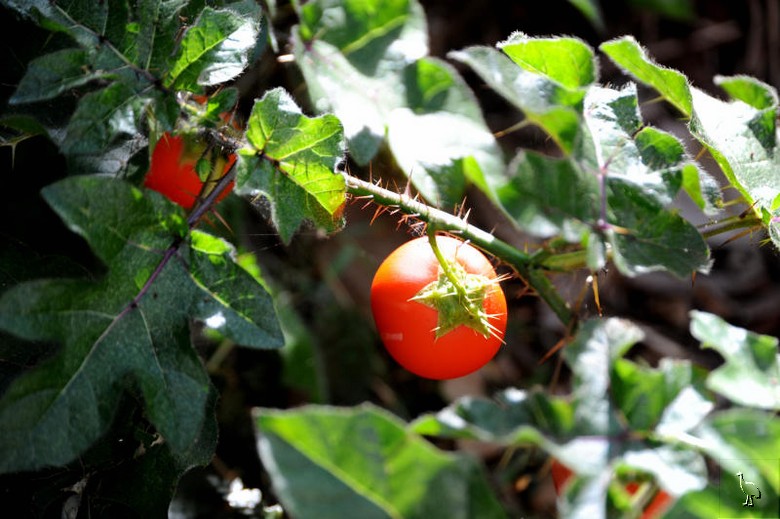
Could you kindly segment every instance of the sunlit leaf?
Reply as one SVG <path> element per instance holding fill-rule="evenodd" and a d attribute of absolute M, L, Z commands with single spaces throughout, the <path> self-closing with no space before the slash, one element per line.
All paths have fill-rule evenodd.
<path fill-rule="evenodd" d="M 693 110 L 690 88 L 686 77 L 678 71 L 661 66 L 648 56 L 647 52 L 632 36 L 625 36 L 601 44 L 598 48 L 622 68 L 643 83 L 653 86 L 658 91 L 687 118 L 691 117 Z"/>
<path fill-rule="evenodd" d="M 776 124 L 778 109 L 778 95 L 774 88 L 755 79 L 738 76 L 732 78 L 719 76 L 714 79 L 733 97 L 732 101 L 723 101 L 689 85 L 683 74 L 660 66 L 654 62 L 632 37 L 625 37 L 602 44 L 601 48 L 608 56 L 631 75 L 656 89 L 665 99 L 678 108 L 689 121 L 689 130 L 710 152 L 733 187 L 738 191 L 768 229 L 773 242 L 780 247 L 780 235 L 777 231 L 777 201 L 780 194 L 780 185 L 774 172 L 778 167 L 778 134 Z"/>
<path fill-rule="evenodd" d="M 403 91 L 398 87 L 404 67 L 427 55 L 428 45 L 424 12 L 416 0 L 394 0 L 385 4 L 381 10 L 366 2 L 343 2 L 335 0 L 321 0 L 306 3 L 300 7 L 299 15 L 301 23 L 293 34 L 296 60 L 306 80 L 310 97 L 319 112 L 334 112 L 342 122 L 352 155 L 358 163 L 365 164 L 375 155 L 384 139 L 386 121 L 392 109 L 403 106 Z"/>
<path fill-rule="evenodd" d="M 592 86 L 585 96 L 582 136 L 586 137 L 571 157 L 553 158 L 530 152 L 520 153 L 511 166 L 512 179 L 498 191 L 503 207 L 518 225 L 536 235 L 544 237 L 559 235 L 571 242 L 587 244 L 590 251 L 603 251 L 608 243 L 612 248 L 612 259 L 621 272 L 634 276 L 653 271 L 664 270 L 685 278 L 695 271 L 709 269 L 709 250 L 699 231 L 670 207 L 677 194 L 698 170 L 678 140 L 666 132 L 642 125 L 635 88 L 631 85 L 621 90 Z M 605 255 L 598 252 L 589 266 L 594 269 L 602 268 Z"/>
<path fill-rule="evenodd" d="M 381 9 L 369 3 L 320 0 L 300 5 L 299 14 L 301 22 L 294 34 L 295 58 L 306 80 L 310 99 L 318 112 L 332 112 L 342 121 L 351 157 L 359 164 L 368 164 L 386 140 L 396 161 L 420 194 L 432 204 L 450 207 L 461 202 L 467 182 L 474 183 L 492 199 L 504 169 L 501 151 L 483 118 L 478 103 L 463 79 L 445 62 L 429 57 L 424 13 L 417 0 L 397 0 L 383 4 Z"/>
<path fill-rule="evenodd" d="M 164 84 L 168 88 L 198 91 L 201 86 L 209 86 L 229 81 L 239 75 L 247 65 L 249 51 L 255 46 L 258 30 L 257 23 L 230 11 L 219 11 L 206 7 L 193 25 L 188 28 L 182 39 L 170 69 L 165 75 Z"/>
<path fill-rule="evenodd" d="M 403 74 L 406 93 L 405 106 L 394 109 L 389 116 L 387 135 L 388 144 L 402 169 L 407 172 L 412 183 L 428 199 L 438 205 L 451 206 L 461 201 L 467 181 L 475 184 L 490 196 L 503 179 L 504 164 L 499 146 L 484 122 L 475 98 L 464 82 L 450 66 L 432 58 L 423 58 L 405 68 Z"/>
<path fill-rule="evenodd" d="M 629 348 L 642 338 L 641 330 L 623 319 L 585 321 L 574 341 L 564 349 L 564 357 L 573 374 L 571 395 L 551 396 L 539 391 L 508 389 L 498 393 L 490 400 L 466 396 L 435 414 L 423 415 L 409 425 L 416 433 L 447 438 L 477 440 L 517 447 L 532 445 L 543 449 L 576 475 L 559 502 L 559 510 L 567 516 L 586 517 L 607 517 L 607 488 L 618 472 L 624 470 L 638 472 L 652 477 L 669 495 L 676 496 L 703 489 L 707 481 L 705 460 L 699 453 L 681 446 L 707 419 L 714 405 L 701 394 L 702 374 L 685 361 L 665 362 L 658 369 L 641 367 L 623 358 Z"/>
<path fill-rule="evenodd" d="M 574 91 L 591 85 L 597 78 L 597 71 L 593 51 L 588 45 L 579 39 L 562 37 L 550 38 L 534 38 L 518 32 L 513 34 L 506 40 L 497 44 L 498 48 L 523 69 L 542 76 L 561 85 L 567 89 Z"/>
<path fill-rule="evenodd" d="M 499 518 L 505 515 L 479 467 L 469 458 L 439 451 L 420 437 L 405 430 L 400 420 L 373 406 L 366 405 L 351 409 L 341 409 L 325 407 L 308 407 L 285 411 L 259 409 L 255 411 L 259 453 L 270 474 L 275 490 L 285 508 L 290 514 L 300 517 L 338 518 L 346 514 L 356 517 L 391 517 L 420 518 L 438 516 L 467 519 L 472 517 Z"/>
<path fill-rule="evenodd" d="M 564 151 L 568 152 L 572 150 L 579 131 L 579 118 L 584 92 L 580 88 L 570 89 L 536 70 L 527 70 L 514 63 L 498 50 L 487 47 L 471 47 L 466 49 L 449 53 L 449 57 L 466 64 L 471 68 L 493 89 L 522 111 L 528 121 L 544 129 Z"/>
<path fill-rule="evenodd" d="M 281 88 L 266 93 L 254 106 L 247 124 L 247 146 L 239 151 L 236 193 L 267 198 L 272 207 L 271 216 L 283 239 L 287 242 L 304 221 L 310 221 L 326 229 L 333 229 L 338 223 L 339 211 L 345 201 L 345 180 L 335 169 L 344 157 L 344 144 L 343 130 L 339 120 L 333 114 L 312 118 L 305 116 L 289 95 Z"/>

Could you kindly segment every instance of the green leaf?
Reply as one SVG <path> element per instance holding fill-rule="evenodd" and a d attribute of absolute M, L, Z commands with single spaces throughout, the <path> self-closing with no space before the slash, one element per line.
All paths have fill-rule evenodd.
<path fill-rule="evenodd" d="M 207 297 L 200 299 L 196 316 L 208 326 L 242 346 L 265 349 L 272 348 L 280 348 L 282 344 L 280 332 L 273 303 L 266 288 L 261 284 L 262 278 L 257 279 L 238 264 L 236 251 L 232 245 L 214 236 L 196 230 L 191 232 L 190 243 L 193 251 L 197 251 L 190 264 L 192 279 L 205 293 Z"/>
<path fill-rule="evenodd" d="M 607 502 L 616 507 L 615 498 L 607 491 L 611 481 L 627 473 L 651 476 L 669 495 L 676 496 L 705 488 L 707 472 L 704 458 L 697 451 L 686 448 L 693 432 L 703 427 L 714 405 L 701 391 L 703 373 L 684 361 L 663 362 L 659 369 L 643 368 L 623 358 L 628 349 L 643 337 L 641 331 L 629 322 L 618 319 L 594 320 L 583 323 L 574 341 L 563 350 L 565 359 L 573 374 L 571 395 L 551 396 L 539 390 L 529 391 L 510 389 L 501 391 L 490 400 L 470 397 L 462 398 L 434 415 L 424 415 L 409 425 L 416 433 L 447 438 L 476 440 L 516 447 L 539 446 L 576 474 L 559 503 L 559 511 L 569 517 L 607 517 Z"/>
<path fill-rule="evenodd" d="M 714 370 L 707 379 L 708 387 L 740 405 L 770 410 L 780 410 L 780 354 L 778 354 L 778 338 L 757 334 L 730 325 L 721 318 L 709 313 L 694 311 L 691 315 L 691 334 L 702 342 L 702 347 L 716 349 L 723 357 L 726 363 Z"/>
<path fill-rule="evenodd" d="M 689 126 L 694 136 L 707 146 L 731 184 L 744 196 L 746 203 L 753 204 L 759 216 L 764 215 L 765 223 L 776 210 L 776 199 L 780 192 L 780 182 L 774 172 L 780 165 L 777 152 L 777 132 L 775 120 L 779 109 L 775 100 L 767 107 L 758 109 L 742 101 L 723 102 L 696 89 L 692 89 L 695 113 Z M 765 93 L 767 100 L 777 95 L 773 90 Z M 732 91 L 737 90 L 733 83 L 725 82 Z M 747 98 L 747 94 L 743 89 L 736 94 Z M 753 98 L 752 102 L 761 106 L 762 101 Z"/>
<path fill-rule="evenodd" d="M 679 72 L 656 64 L 634 38 L 630 36 L 624 36 L 601 44 L 599 48 L 622 69 L 640 81 L 653 87 L 666 99 L 681 112 L 684 117 L 690 118 L 693 111 L 691 93 L 687 78 Z"/>
<path fill-rule="evenodd" d="M 585 122 L 591 135 L 595 152 L 596 168 L 605 175 L 608 186 L 619 184 L 634 187 L 650 203 L 665 206 L 671 203 L 681 187 L 681 168 L 689 161 L 681 143 L 672 135 L 650 127 L 644 127 L 639 112 L 635 85 L 630 84 L 621 90 L 598 87 L 589 89 L 585 102 Z"/>
<path fill-rule="evenodd" d="M 293 33 L 294 53 L 306 81 L 310 97 L 319 113 L 331 111 L 342 121 L 352 157 L 360 164 L 366 164 L 375 155 L 384 139 L 386 120 L 391 110 L 403 105 L 403 92 L 398 88 L 404 68 L 428 53 L 427 31 L 423 9 L 416 0 L 394 0 L 378 6 L 367 2 L 331 0 L 320 0 L 307 3 L 299 7 L 300 24 Z"/>
<path fill-rule="evenodd" d="M 71 37 L 84 47 L 95 46 L 99 41 L 99 36 L 103 34 L 110 7 L 109 3 L 96 4 L 88 0 L 75 0 L 68 3 L 66 7 L 59 3 L 52 2 L 48 0 L 11 0 L 3 4 L 14 10 L 50 31 L 63 32 Z"/>
<path fill-rule="evenodd" d="M 464 397 L 436 414 L 421 416 L 410 424 L 410 429 L 418 434 L 463 439 L 472 439 L 509 444 L 526 442 L 537 443 L 542 441 L 543 434 L 553 438 L 566 438 L 574 434 L 577 430 L 573 409 L 568 399 L 546 395 L 540 391 L 527 391 L 511 388 L 496 393 L 491 400 L 472 397 Z"/>
<path fill-rule="evenodd" d="M 295 516 L 389 518 L 419 518 L 437 516 L 457 518 L 484 517 L 506 517 L 478 465 L 470 458 L 439 451 L 421 438 L 406 431 L 398 419 L 370 404 L 354 408 L 307 407 L 288 411 L 261 409 L 255 411 L 259 453 L 270 474 L 274 488 L 286 511 Z"/>
<path fill-rule="evenodd" d="M 9 104 L 19 104 L 35 102 L 51 99 L 67 91 L 84 85 L 96 79 L 106 77 L 106 71 L 90 70 L 90 56 L 86 50 L 70 48 L 43 55 L 31 61 L 14 94 L 9 100 Z"/>
<path fill-rule="evenodd" d="M 635 89 L 632 84 L 620 90 L 592 86 L 585 99 L 585 121 L 593 141 L 595 159 L 599 174 L 604 176 L 606 195 L 606 222 L 615 225 L 606 235 L 613 248 L 613 260 L 622 273 L 633 275 L 659 270 L 666 270 L 682 278 L 698 270 L 709 269 L 709 248 L 698 230 L 674 211 L 665 209 L 673 201 L 683 184 L 683 169 L 692 162 L 676 138 L 659 130 L 642 126 Z"/>
<path fill-rule="evenodd" d="M 200 91 L 201 87 L 219 84 L 234 79 L 245 69 L 248 61 L 248 53 L 255 47 L 258 31 L 258 23 L 227 10 L 216 10 L 206 7 L 201 12 L 194 24 L 188 28 L 184 35 L 171 65 L 162 82 L 166 87 L 177 90 Z"/>
<path fill-rule="evenodd" d="M 516 32 L 505 41 L 498 43 L 497 47 L 503 51 L 508 57 L 523 69 L 544 77 L 559 84 L 568 90 L 574 91 L 590 85 L 596 81 L 597 71 L 593 51 L 584 41 L 574 38 L 559 37 L 553 38 L 533 38 L 522 33 Z"/>
<path fill-rule="evenodd" d="M 294 54 L 306 81 L 310 98 L 317 111 L 334 113 L 342 122 L 349 144 L 350 156 L 359 164 L 367 164 L 376 154 L 386 139 L 395 160 L 422 196 L 431 203 L 448 207 L 461 202 L 467 182 L 471 182 L 492 198 L 504 169 L 501 151 L 483 118 L 477 101 L 462 78 L 445 62 L 429 57 L 424 12 L 417 0 L 397 0 L 376 5 L 364 2 L 339 2 L 332 0 L 307 2 L 299 11 L 301 23 L 294 35 Z"/>
<path fill-rule="evenodd" d="M 778 111 L 778 96 L 775 89 L 757 80 L 743 76 L 730 78 L 718 76 L 716 80 L 735 100 L 724 102 L 688 85 L 687 79 L 679 72 L 661 67 L 653 62 L 634 39 L 627 37 L 602 44 L 601 49 L 630 74 L 659 91 L 664 98 L 675 106 L 688 118 L 690 132 L 710 151 L 732 186 L 737 190 L 769 229 L 770 235 L 776 246 L 780 247 L 780 235 L 777 231 L 777 201 L 780 194 L 780 185 L 774 172 L 780 165 L 776 151 L 778 140 L 776 122 Z M 689 178 L 685 185 L 695 187 Z M 705 187 L 704 191 L 711 192 L 711 187 Z M 695 190 L 691 197 L 697 199 Z"/>
<path fill-rule="evenodd" d="M 121 83 L 115 83 L 108 87 L 86 95 L 80 100 L 77 108 L 68 124 L 66 136 L 61 146 L 65 153 L 73 155 L 84 155 L 104 153 L 118 138 L 135 135 L 144 103 L 128 87 Z"/>
<path fill-rule="evenodd" d="M 581 426 L 595 434 L 603 434 L 614 429 L 616 425 L 610 409 L 610 402 L 605 398 L 610 382 L 610 369 L 613 363 L 638 341 L 643 337 L 643 333 L 636 327 L 625 321 L 617 319 L 609 319 L 604 321 L 592 320 L 584 322 L 574 342 L 564 350 L 564 358 L 573 371 L 575 388 L 573 394 L 576 411 L 575 418 Z"/>
<path fill-rule="evenodd" d="M 305 116 L 289 95 L 282 88 L 268 91 L 254 106 L 247 124 L 246 138 L 249 144 L 239 151 L 236 193 L 255 197 L 262 196 L 270 201 L 272 218 L 284 241 L 288 242 L 304 220 L 312 221 L 321 228 L 332 229 L 337 225 L 338 212 L 345 201 L 345 179 L 335 170 L 344 157 L 344 139 L 341 124 L 334 115 L 325 115 L 315 118 Z"/>
<path fill-rule="evenodd" d="M 689 158 L 681 142 L 675 137 L 668 133 L 649 126 L 645 126 L 635 134 L 635 141 L 643 163 L 651 170 L 661 175 L 670 201 L 677 193 L 680 186 L 706 214 L 713 214 L 720 210 L 721 198 L 719 186 L 713 178 L 699 167 L 697 163 Z"/>
<path fill-rule="evenodd" d="M 207 270 L 203 261 L 224 260 L 224 255 L 215 254 L 215 245 L 205 253 L 186 245 L 187 226 L 180 209 L 156 193 L 146 196 L 138 189 L 109 177 L 72 177 L 44 188 L 44 198 L 72 230 L 82 235 L 109 272 L 101 279 L 45 279 L 21 283 L 0 296 L 0 329 L 27 340 L 58 342 L 63 346 L 56 355 L 15 379 L 0 400 L 0 472 L 10 472 L 66 464 L 106 433 L 113 420 L 117 404 L 124 391 L 136 392 L 148 418 L 183 464 L 202 463 L 202 451 L 193 449 L 211 420 L 206 407 L 211 389 L 209 379 L 190 342 L 190 319 L 201 315 L 204 297 L 215 299 L 227 309 L 243 309 L 242 315 L 256 315 L 256 308 L 270 309 L 270 302 L 253 301 L 260 293 L 252 288 L 239 290 L 232 282 L 238 275 L 232 266 L 222 268 L 228 283 L 223 287 L 216 278 L 216 265 Z M 276 343 L 281 344 L 280 332 L 265 319 L 256 324 L 259 332 L 277 338 Z M 195 284 L 186 265 L 193 265 L 201 283 Z M 246 282 L 255 283 L 247 273 Z"/>
<path fill-rule="evenodd" d="M 778 104 L 778 95 L 776 90 L 769 85 L 749 76 L 740 75 L 731 77 L 723 76 L 714 76 L 714 82 L 728 93 L 731 98 L 741 101 L 759 110 L 776 108 Z"/>
<path fill-rule="evenodd" d="M 757 477 L 761 477 L 767 484 L 763 488 L 767 493 L 767 503 L 777 502 L 780 491 L 780 463 L 777 456 L 780 451 L 780 418 L 771 414 L 748 409 L 732 409 L 713 416 L 701 429 L 699 434 L 708 446 L 709 454 L 726 470 L 741 470 L 746 473 L 746 479 L 750 479 L 745 465 L 755 469 Z M 729 449 L 721 449 L 724 442 Z"/>
<path fill-rule="evenodd" d="M 615 402 L 633 431 L 650 431 L 657 427 L 659 433 L 668 434 L 682 434 L 700 423 L 715 405 L 701 394 L 703 379 L 701 373 L 694 372 L 690 363 L 662 359 L 658 369 L 644 367 L 625 359 L 617 359 L 612 368 L 611 383 Z"/>
<path fill-rule="evenodd" d="M 137 33 L 129 28 L 135 22 L 131 21 L 123 27 L 124 33 L 123 41 L 128 42 L 122 48 L 125 55 L 134 63 L 144 69 L 157 74 L 166 67 L 172 56 L 179 40 L 177 36 L 181 28 L 181 12 L 190 0 L 141 0 L 136 15 L 132 20 L 137 20 Z"/>
<path fill-rule="evenodd" d="M 82 0 L 76 0 L 65 3 L 34 2 L 10 6 L 46 28 L 70 35 L 80 47 L 47 53 L 33 61 L 11 100 L 47 125 L 49 135 L 60 144 L 68 162 L 69 169 L 80 174 L 105 174 L 128 177 L 144 174 L 149 161 L 141 151 L 146 148 L 147 121 L 158 124 L 153 131 L 170 131 L 174 126 L 180 110 L 173 90 L 201 91 L 203 86 L 211 86 L 233 79 L 246 68 L 249 53 L 256 47 L 258 30 L 252 9 L 244 9 L 245 13 L 207 8 L 202 10 L 192 26 L 183 31 L 183 22 L 198 14 L 195 7 L 183 14 L 187 0 L 144 0 L 130 4 L 123 2 L 94 3 Z M 55 120 L 33 103 L 53 99 L 76 88 L 90 86 L 93 90 L 79 99 L 75 113 L 64 114 L 65 120 Z"/>
<path fill-rule="evenodd" d="M 660 488 L 671 496 L 676 498 L 691 492 L 700 490 L 707 485 L 707 467 L 704 459 L 697 451 L 676 445 L 665 445 L 658 447 L 632 449 L 625 453 L 622 459 L 622 463 L 634 470 L 638 470 L 653 475 Z"/>
<path fill-rule="evenodd" d="M 664 210 L 659 206 L 647 204 L 643 191 L 633 186 L 616 182 L 610 189 L 609 204 L 615 215 L 614 220 L 619 225 L 624 225 L 628 231 L 610 233 L 610 242 L 613 246 L 613 260 L 618 269 L 625 274 L 634 276 L 656 271 L 667 271 L 682 279 L 690 276 L 697 271 L 709 271 L 710 263 L 709 249 L 703 237 L 693 225 L 675 212 Z"/>
<path fill-rule="evenodd" d="M 570 152 L 573 148 L 579 132 L 579 116 L 584 93 L 581 89 L 568 89 L 556 80 L 542 74 L 522 68 L 513 62 L 500 52 L 488 47 L 472 47 L 459 51 L 450 52 L 448 56 L 469 66 L 494 90 L 523 112 L 527 120 L 545 130 L 563 151 Z"/>
<path fill-rule="evenodd" d="M 733 484 L 736 479 L 733 474 L 724 474 L 724 484 L 729 480 L 732 484 L 727 486 L 725 484 L 721 487 L 709 484 L 705 489 L 687 494 L 676 501 L 666 513 L 665 517 L 673 518 L 682 517 L 727 517 L 731 518 L 750 517 L 755 517 L 752 511 L 742 506 L 745 496 L 741 492 L 738 486 Z"/>
<path fill-rule="evenodd" d="M 449 65 L 433 58 L 422 58 L 404 69 L 405 106 L 393 110 L 389 116 L 387 131 L 388 144 L 402 170 L 406 172 L 412 183 L 425 198 L 440 206 L 452 206 L 461 202 L 467 180 L 476 185 L 485 193 L 491 195 L 503 179 L 504 165 L 500 148 L 483 119 L 477 101 L 465 83 Z"/>
<path fill-rule="evenodd" d="M 560 233 L 569 241 L 578 242 L 589 233 L 588 223 L 598 221 L 600 202 L 598 182 L 596 175 L 585 171 L 569 159 L 551 158 L 534 152 L 528 151 L 519 154 L 510 165 L 512 179 L 499 192 L 499 197 L 504 208 L 519 226 L 537 236 L 550 237 Z"/>
<path fill-rule="evenodd" d="M 598 252 L 610 243 L 615 264 L 623 273 L 632 276 L 664 269 L 682 278 L 709 267 L 709 248 L 698 230 L 674 211 L 667 209 L 686 182 L 685 177 L 699 172 L 679 141 L 663 131 L 643 126 L 638 109 L 635 86 L 631 85 L 621 90 L 592 86 L 584 99 L 583 139 L 570 158 L 555 159 L 529 152 L 520 154 L 512 164 L 510 181 L 497 192 L 503 207 L 516 223 L 529 232 L 542 237 L 558 235 L 571 242 L 586 244 L 590 251 Z M 595 270 L 603 266 L 603 254 L 596 253 L 588 265 Z"/>
<path fill-rule="evenodd" d="M 732 517 L 755 517 L 755 514 L 744 514 L 742 505 L 745 501 L 745 495 L 740 487 L 738 473 L 743 473 L 745 481 L 754 482 L 761 490 L 761 498 L 755 500 L 756 506 L 754 511 L 763 512 L 765 517 L 772 517 L 777 511 L 776 507 L 780 496 L 780 460 L 777 455 L 780 450 L 780 419 L 773 414 L 751 409 L 742 408 L 724 411 L 713 415 L 704 423 L 689 435 L 686 443 L 705 453 L 718 464 L 715 480 L 719 482 L 717 493 L 721 506 L 721 513 L 733 507 L 740 511 Z M 695 494 L 681 506 L 687 509 L 694 509 L 702 505 L 696 502 L 702 496 Z"/>

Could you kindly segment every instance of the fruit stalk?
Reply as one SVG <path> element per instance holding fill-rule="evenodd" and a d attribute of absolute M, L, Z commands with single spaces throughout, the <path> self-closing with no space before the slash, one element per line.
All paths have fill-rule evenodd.
<path fill-rule="evenodd" d="M 465 301 L 468 297 L 463 286 L 453 272 L 449 262 L 442 254 L 436 241 L 436 233 L 433 227 L 429 226 L 427 234 L 432 250 L 438 261 L 442 270 L 452 284 L 455 288 L 461 300 Z"/>
<path fill-rule="evenodd" d="M 574 317 L 571 309 L 556 290 L 552 283 L 535 263 L 532 257 L 480 228 L 467 223 L 464 219 L 427 205 L 406 195 L 392 191 L 342 172 L 348 192 L 357 196 L 369 196 L 378 204 L 389 207 L 395 207 L 407 214 L 412 215 L 424 222 L 435 231 L 449 231 L 510 265 L 551 309 L 564 324 L 568 325 Z"/>

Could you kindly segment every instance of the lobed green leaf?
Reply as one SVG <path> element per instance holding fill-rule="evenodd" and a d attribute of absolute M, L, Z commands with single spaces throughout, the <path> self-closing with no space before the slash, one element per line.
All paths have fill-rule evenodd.
<path fill-rule="evenodd" d="M 247 124 L 247 146 L 239 151 L 236 193 L 266 198 L 272 206 L 271 216 L 284 241 L 289 242 L 293 234 L 304 221 L 311 221 L 321 227 L 332 228 L 336 225 L 339 211 L 345 200 L 345 179 L 335 170 L 344 157 L 344 138 L 341 124 L 334 115 L 325 115 L 315 118 L 305 116 L 289 95 L 283 89 L 275 89 L 268 92 L 255 104 Z"/>
<path fill-rule="evenodd" d="M 0 295 L 0 329 L 27 340 L 57 342 L 62 349 L 41 364 L 17 377 L 0 398 L 0 472 L 13 472 L 69 463 L 106 433 L 114 419 L 118 401 L 128 391 L 136 393 L 148 417 L 182 466 L 204 462 L 202 439 L 213 422 L 210 380 L 191 345 L 189 323 L 193 317 L 203 317 L 205 298 L 214 300 L 210 308 L 219 307 L 244 319 L 244 331 L 252 324 L 266 346 L 281 345 L 281 334 L 275 321 L 265 314 L 273 308 L 269 297 L 250 276 L 228 262 L 227 245 L 198 233 L 192 249 L 183 242 L 188 229 L 180 209 L 156 193 L 147 196 L 129 184 L 106 177 L 72 177 L 44 188 L 44 198 L 72 230 L 82 235 L 109 270 L 101 280 L 47 279 L 23 282 Z M 232 329 L 225 334 L 239 340 L 243 336 Z M 243 275 L 244 283 L 236 283 Z"/>
<path fill-rule="evenodd" d="M 416 0 L 395 0 L 378 9 L 367 2 L 326 0 L 305 3 L 299 10 L 300 26 L 293 32 L 294 54 L 309 89 L 309 95 L 317 111 L 334 113 L 342 121 L 352 157 L 360 164 L 366 164 L 377 152 L 385 134 L 385 123 L 391 109 L 403 105 L 403 95 L 398 86 L 402 70 L 409 64 L 426 55 L 428 48 L 425 18 L 422 8 Z"/>
<path fill-rule="evenodd" d="M 529 151 L 519 154 L 509 166 L 513 177 L 498 193 L 503 207 L 518 225 L 537 236 L 549 237 L 559 234 L 573 242 L 579 241 L 590 232 L 587 224 L 598 221 L 600 202 L 597 177 L 590 172 L 586 172 L 569 159 L 552 158 Z"/>
<path fill-rule="evenodd" d="M 764 220 L 768 224 L 771 215 L 775 215 L 777 198 L 780 193 L 780 182 L 773 171 L 780 166 L 777 153 L 778 141 L 775 119 L 779 110 L 775 101 L 764 108 L 758 109 L 742 101 L 724 102 L 694 88 L 693 93 L 695 113 L 690 125 L 691 132 L 708 148 L 731 183 Z M 770 98 L 777 93 L 767 92 L 765 97 Z M 755 98 L 754 103 L 761 105 Z"/>
<path fill-rule="evenodd" d="M 460 203 L 467 182 L 474 184 L 491 197 L 496 187 L 502 183 L 504 166 L 501 150 L 482 117 L 477 101 L 465 83 L 450 65 L 433 58 L 422 58 L 404 69 L 405 106 L 394 109 L 389 116 L 387 131 L 388 144 L 402 170 L 408 174 L 412 183 L 425 197 L 437 205 L 450 206 Z"/>
<path fill-rule="evenodd" d="M 601 49 L 615 62 L 636 78 L 658 90 L 664 98 L 678 108 L 689 121 L 689 130 L 711 153 L 733 187 L 739 192 L 768 229 L 775 246 L 780 246 L 777 229 L 776 216 L 780 194 L 780 186 L 773 172 L 778 167 L 776 150 L 778 142 L 776 123 L 778 111 L 778 95 L 774 88 L 752 78 L 738 76 L 731 78 L 718 76 L 715 80 L 734 100 L 724 102 L 688 85 L 687 79 L 680 73 L 660 66 L 653 62 L 635 40 L 628 36 L 602 44 Z M 698 192 L 690 172 L 685 185 L 694 190 L 691 197 L 698 200 Z M 704 193 L 713 191 L 710 186 L 699 186 Z"/>
<path fill-rule="evenodd" d="M 754 517 L 753 511 L 769 516 L 776 513 L 776 504 L 780 498 L 780 464 L 777 457 L 780 447 L 780 420 L 774 414 L 746 408 L 736 408 L 714 414 L 687 436 L 684 444 L 706 453 L 717 465 L 714 476 L 715 484 L 699 492 L 695 492 L 683 497 L 670 512 L 673 516 L 705 513 L 709 510 L 718 510 L 719 515 L 726 513 L 734 517 Z M 755 499 L 755 509 L 745 511 L 745 496 L 738 474 L 742 474 L 745 482 L 753 482 L 761 491 L 761 499 Z"/>

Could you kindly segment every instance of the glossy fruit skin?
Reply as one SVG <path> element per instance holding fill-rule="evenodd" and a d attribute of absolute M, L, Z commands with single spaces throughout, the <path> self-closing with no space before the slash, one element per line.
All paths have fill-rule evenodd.
<path fill-rule="evenodd" d="M 144 186 L 165 195 L 170 200 L 188 210 L 192 208 L 195 203 L 202 188 L 203 183 L 200 179 L 195 168 L 200 156 L 199 152 L 188 147 L 183 137 L 165 132 L 158 141 L 153 151 L 149 170 L 144 181 Z M 218 197 L 217 202 L 223 199 L 233 189 L 233 182 Z M 235 156 L 231 155 L 226 164 L 224 170 L 225 174 L 235 161 Z"/>
<path fill-rule="evenodd" d="M 656 519 L 662 517 L 665 512 L 671 505 L 673 500 L 669 494 L 660 489 L 642 512 L 641 519 Z M 557 496 L 561 495 L 565 488 L 565 486 L 574 473 L 571 470 L 556 459 L 553 459 L 550 470 Z M 639 490 L 639 484 L 634 482 L 629 482 L 626 486 L 626 491 L 632 495 Z"/>
<path fill-rule="evenodd" d="M 463 325 L 437 339 L 435 333 L 438 317 L 436 310 L 410 299 L 431 282 L 437 279 L 440 267 L 426 236 L 407 242 L 396 249 L 382 263 L 376 273 L 371 288 L 371 308 L 381 340 L 392 357 L 407 370 L 422 377 L 439 380 L 457 378 L 473 372 L 485 365 L 495 355 L 502 343 L 507 317 L 506 299 L 498 282 L 488 285 L 482 308 L 491 316 L 489 321 L 496 333 L 487 337 Z M 456 260 L 467 272 L 484 276 L 492 280 L 496 280 L 496 274 L 489 260 L 477 249 L 455 238 L 438 236 L 437 244 L 445 258 Z"/>

